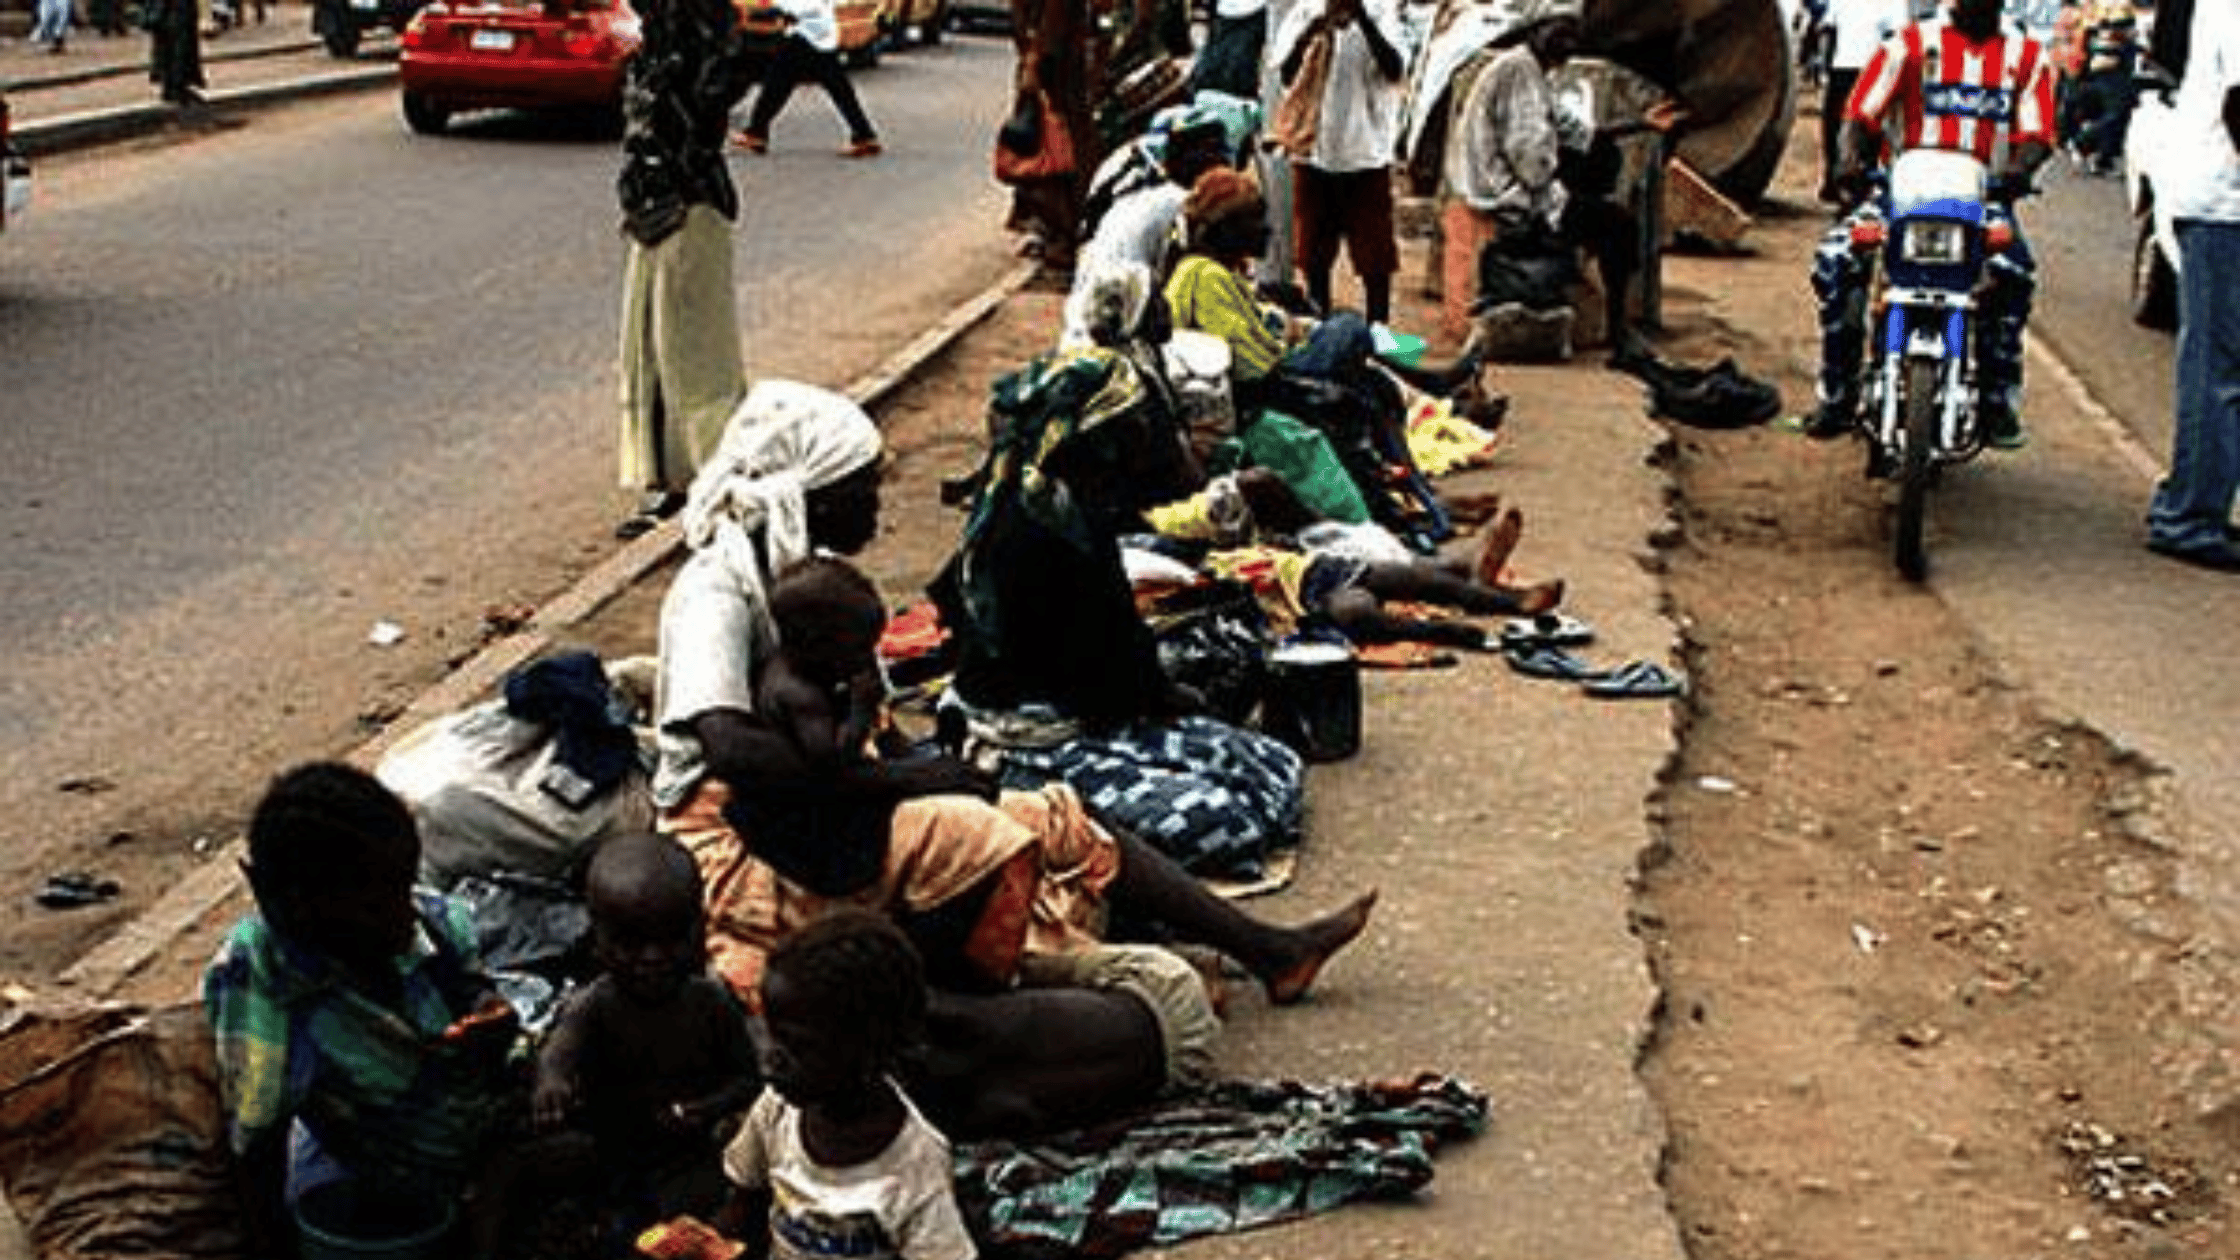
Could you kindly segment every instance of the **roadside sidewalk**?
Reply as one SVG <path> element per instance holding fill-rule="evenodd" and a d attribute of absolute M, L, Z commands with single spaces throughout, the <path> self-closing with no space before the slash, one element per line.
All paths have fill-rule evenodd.
<path fill-rule="evenodd" d="M 181 111 L 160 101 L 147 77 L 150 38 L 140 31 L 114 37 L 74 30 L 64 53 L 56 55 L 23 39 L 0 40 L 0 89 L 8 98 L 16 142 L 35 157 L 113 141 L 162 129 L 183 119 Z M 367 45 L 355 59 L 333 59 L 311 33 L 308 4 L 273 4 L 266 20 L 203 37 L 203 54 L 209 87 L 204 112 L 220 116 L 232 109 L 385 83 L 394 78 L 393 39 L 386 31 L 369 32 Z"/>

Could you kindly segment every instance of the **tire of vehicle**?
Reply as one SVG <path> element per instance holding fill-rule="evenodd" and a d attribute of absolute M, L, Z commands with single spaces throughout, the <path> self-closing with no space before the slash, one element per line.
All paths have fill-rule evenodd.
<path fill-rule="evenodd" d="M 419 92 L 404 91 L 401 98 L 403 116 L 409 128 L 416 133 L 426 135 L 441 135 L 446 129 L 451 112 Z"/>
<path fill-rule="evenodd" d="M 1903 433 L 1905 445 L 1899 469 L 1899 493 L 1894 543 L 1894 561 L 1900 574 L 1912 583 L 1924 581 L 1928 568 L 1925 544 L 1925 522 L 1928 496 L 1935 476 L 1934 451 L 1939 407 L 1939 363 L 1928 359 L 1909 360 L 1904 369 L 1905 411 Z"/>
<path fill-rule="evenodd" d="M 349 21 L 339 20 L 328 23 L 322 34 L 322 41 L 328 53 L 336 59 L 355 58 L 361 42 L 361 32 Z"/>
<path fill-rule="evenodd" d="M 925 46 L 933 46 L 939 44 L 950 21 L 950 10 L 947 3 L 943 3 L 936 8 L 933 15 L 919 25 L 919 42 Z"/>
<path fill-rule="evenodd" d="M 2130 315 L 2136 325 L 2161 331 L 2174 331 L 2177 325 L 2177 277 L 2168 259 L 2164 257 L 2154 235 L 2152 214 L 2139 216 L 2135 238 L 2130 286 Z"/>

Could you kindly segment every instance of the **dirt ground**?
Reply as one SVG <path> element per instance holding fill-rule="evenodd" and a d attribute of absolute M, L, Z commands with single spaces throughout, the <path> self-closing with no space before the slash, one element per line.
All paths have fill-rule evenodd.
<path fill-rule="evenodd" d="M 1849 443 L 1820 447 L 1770 428 L 1733 434 L 1675 430 L 1684 543 L 1672 551 L 1666 580 L 1695 683 L 1680 757 L 1661 800 L 1664 841 L 1642 871 L 1637 925 L 1666 994 L 1660 1029 L 1641 1066 L 1670 1128 L 1666 1181 L 1687 1248 L 1699 1260 L 1769 1260 L 1774 1257 L 2191 1257 L 2240 1254 L 2230 1206 L 2239 1169 L 2228 1134 L 2200 1117 L 2179 1083 L 2198 1048 L 2186 1029 L 2188 913 L 2174 897 L 2171 855 L 2153 843 L 2157 781 L 2092 733 L 2048 721 L 1934 596 L 1891 577 L 1884 500 Z M 1809 400 L 1814 350 L 1804 264 L 1822 218 L 1807 207 L 1811 159 L 1796 143 L 1744 259 L 1668 258 L 1670 355 L 1697 362 L 1728 353 L 1775 376 L 1789 400 Z"/>

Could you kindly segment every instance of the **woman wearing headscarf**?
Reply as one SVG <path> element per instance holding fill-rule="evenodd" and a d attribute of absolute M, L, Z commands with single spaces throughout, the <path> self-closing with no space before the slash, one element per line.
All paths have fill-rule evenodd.
<path fill-rule="evenodd" d="M 817 548 L 852 555 L 876 536 L 882 443 L 870 418 L 847 398 L 812 386 L 775 380 L 757 385 L 737 410 L 715 455 L 694 481 L 682 523 L 691 551 L 661 609 L 660 760 L 654 791 L 667 829 L 692 853 L 706 880 L 707 939 L 715 968 L 751 1004 L 768 948 L 839 903 L 886 912 L 912 931 L 945 989 L 928 1024 L 935 1051 L 928 1106 L 962 1132 L 1034 1128 L 1145 1097 L 1202 1067 L 1203 1041 L 1213 1023 L 1203 987 L 1182 960 L 1163 951 L 1099 945 L 1107 906 L 1238 959 L 1278 1004 L 1300 1000 L 1327 960 L 1365 928 L 1374 893 L 1300 927 L 1275 927 L 1242 913 L 1137 838 L 1100 826 L 1068 787 L 996 794 L 988 777 L 949 757 L 861 764 L 829 786 L 893 805 L 886 851 L 858 864 L 800 860 L 802 846 L 838 843 L 838 837 L 742 835 L 725 811 L 733 783 L 803 781 L 810 768 L 753 714 L 753 672 L 776 640 L 766 593 L 774 574 Z M 839 865 L 864 873 L 844 886 L 809 872 Z"/>

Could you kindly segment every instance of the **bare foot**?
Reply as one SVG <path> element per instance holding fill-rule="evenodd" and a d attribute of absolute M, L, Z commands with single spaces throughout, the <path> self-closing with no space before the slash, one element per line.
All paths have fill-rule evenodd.
<path fill-rule="evenodd" d="M 1364 930 L 1379 893 L 1372 889 L 1340 911 L 1294 929 L 1301 955 L 1259 977 L 1272 1005 L 1294 1005 L 1305 997 L 1324 964 Z"/>
<path fill-rule="evenodd" d="M 1523 520 L 1521 511 L 1510 507 L 1487 532 L 1475 568 L 1477 579 L 1483 585 L 1498 586 L 1501 573 L 1521 539 Z"/>
<path fill-rule="evenodd" d="M 1552 579 L 1520 589 L 1516 593 L 1520 613 L 1530 616 L 1552 611 L 1560 605 L 1565 591 L 1565 582 L 1561 579 Z"/>

